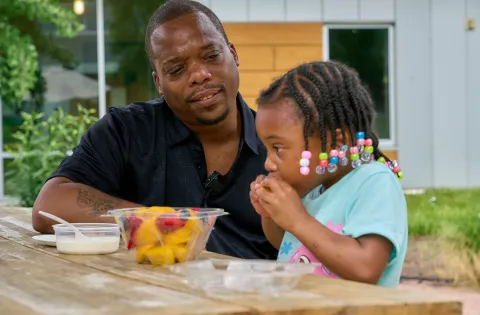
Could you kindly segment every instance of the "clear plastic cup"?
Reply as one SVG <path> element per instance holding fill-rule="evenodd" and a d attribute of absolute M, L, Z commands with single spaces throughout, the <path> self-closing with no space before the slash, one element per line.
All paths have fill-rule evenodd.
<path fill-rule="evenodd" d="M 56 238 L 56 246 L 58 251 L 65 254 L 92 255 L 115 253 L 119 248 L 120 238 L 120 232 L 118 224 L 98 223 L 73 223 L 86 238 L 76 238 L 74 230 L 67 225 L 63 224 L 57 224 L 53 226 Z"/>
<path fill-rule="evenodd" d="M 109 211 L 109 215 L 113 216 L 120 228 L 122 238 L 128 250 L 134 251 L 137 263 L 149 263 L 155 265 L 168 265 L 195 260 L 204 249 L 215 224 L 217 217 L 228 214 L 223 209 L 215 208 L 166 207 L 144 207 L 113 210 Z"/>

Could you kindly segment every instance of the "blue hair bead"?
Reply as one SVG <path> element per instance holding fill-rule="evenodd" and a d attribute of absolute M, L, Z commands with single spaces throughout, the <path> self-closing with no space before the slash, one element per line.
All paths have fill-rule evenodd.
<path fill-rule="evenodd" d="M 336 156 L 332 157 L 331 156 L 329 160 L 330 164 L 338 164 L 339 160 L 340 159 Z"/>

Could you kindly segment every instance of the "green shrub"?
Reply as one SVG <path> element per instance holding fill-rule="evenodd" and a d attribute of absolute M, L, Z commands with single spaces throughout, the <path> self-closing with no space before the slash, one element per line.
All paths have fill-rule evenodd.
<path fill-rule="evenodd" d="M 5 151 L 15 156 L 4 176 L 9 181 L 8 186 L 14 190 L 14 194 L 20 198 L 20 205 L 26 207 L 32 207 L 37 195 L 47 178 L 58 166 L 69 151 L 79 143 L 81 137 L 85 132 L 97 119 L 96 110 L 92 109 L 88 110 L 78 105 L 78 116 L 67 114 L 60 108 L 53 112 L 46 120 L 43 113 L 21 113 L 23 121 L 16 132 L 12 135 L 15 140 L 14 144 L 5 147 Z"/>

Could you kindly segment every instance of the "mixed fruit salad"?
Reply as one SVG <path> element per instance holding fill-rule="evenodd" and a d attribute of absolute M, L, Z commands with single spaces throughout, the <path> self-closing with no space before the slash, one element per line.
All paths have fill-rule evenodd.
<path fill-rule="evenodd" d="M 207 212 L 202 214 L 203 208 L 184 208 L 162 207 L 145 207 L 125 212 L 117 219 L 121 229 L 123 239 L 127 245 L 128 250 L 136 249 L 136 259 L 138 263 L 149 263 L 155 265 L 167 265 L 187 261 L 195 258 L 204 248 L 216 217 L 209 217 Z"/>

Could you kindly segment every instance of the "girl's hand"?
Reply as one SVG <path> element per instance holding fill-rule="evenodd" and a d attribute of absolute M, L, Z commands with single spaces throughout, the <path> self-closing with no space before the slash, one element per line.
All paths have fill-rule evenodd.
<path fill-rule="evenodd" d="M 309 215 L 302 203 L 301 199 L 293 188 L 282 180 L 272 177 L 266 177 L 260 186 L 256 190 L 256 195 L 258 196 L 260 205 L 276 224 L 285 230 L 291 232 L 295 226 L 304 220 L 308 219 Z M 263 188 L 268 187 L 270 191 Z"/>
<path fill-rule="evenodd" d="M 259 198 L 256 192 L 256 190 L 260 188 L 261 190 L 261 184 L 265 177 L 264 175 L 259 175 L 254 182 L 251 183 L 250 188 L 250 199 L 253 206 L 257 213 L 261 216 L 265 217 L 269 217 L 268 213 L 265 211 L 259 202 Z"/>

